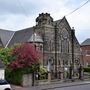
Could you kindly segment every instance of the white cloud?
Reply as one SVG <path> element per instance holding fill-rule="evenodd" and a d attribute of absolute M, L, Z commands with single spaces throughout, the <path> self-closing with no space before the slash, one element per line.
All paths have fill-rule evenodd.
<path fill-rule="evenodd" d="M 36 24 L 34 23 L 36 22 L 32 22 L 34 21 L 33 17 L 29 17 L 27 18 L 26 16 L 22 15 L 9 15 L 5 16 L 6 19 L 5 19 L 1 22 L 0 23 L 1 28 L 4 29 L 13 30 L 17 30 L 29 27 L 31 27 Z M 3 17 L 3 18 L 4 18 L 5 17 Z"/>
<path fill-rule="evenodd" d="M 79 6 L 83 4 L 86 0 L 77 0 L 79 1 L 75 0 L 47 0 L 49 1 L 45 0 L 0 0 L 0 28 L 8 29 L 12 30 L 16 30 L 25 28 L 30 27 L 34 25 L 35 25 L 35 20 L 39 13 L 46 12 L 50 13 L 51 15 L 54 19 L 54 20 L 61 19 L 62 17 L 70 12 Z M 68 21 L 69 22 L 71 27 L 75 27 L 76 33 L 76 35 L 80 42 L 82 42 L 84 39 L 89 37 L 90 38 L 89 34 L 90 32 L 90 24 L 89 26 L 90 22 L 90 15 L 89 17 L 90 13 L 89 11 L 90 9 L 90 2 L 83 7 L 77 11 L 70 15 L 66 17 Z"/>
<path fill-rule="evenodd" d="M 84 7 L 80 8 L 80 9 L 69 16 L 67 16 L 67 18 L 69 22 L 72 27 L 74 26 L 76 31 L 77 38 L 78 38 L 80 42 L 84 42 L 82 41 L 86 39 L 86 38 L 90 38 L 90 24 L 89 26 L 90 20 L 90 11 L 89 13 L 90 7 L 90 3 L 86 4 Z"/>

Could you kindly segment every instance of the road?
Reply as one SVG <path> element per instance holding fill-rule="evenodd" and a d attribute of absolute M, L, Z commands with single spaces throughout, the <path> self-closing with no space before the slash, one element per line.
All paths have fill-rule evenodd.
<path fill-rule="evenodd" d="M 60 88 L 50 89 L 53 90 L 90 90 L 90 84 L 86 85 L 82 85 L 76 86 L 66 87 Z M 48 90 L 50 90 L 49 88 Z"/>
<path fill-rule="evenodd" d="M 89 82 L 85 81 L 86 82 L 78 82 L 68 83 L 56 84 L 44 85 L 32 87 L 21 87 L 12 85 L 12 89 L 15 90 L 90 90 L 90 80 Z"/>

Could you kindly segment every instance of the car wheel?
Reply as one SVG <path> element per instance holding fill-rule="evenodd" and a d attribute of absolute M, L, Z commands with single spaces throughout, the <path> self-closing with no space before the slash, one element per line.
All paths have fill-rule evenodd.
<path fill-rule="evenodd" d="M 5 90 L 12 90 L 10 88 L 6 88 Z"/>

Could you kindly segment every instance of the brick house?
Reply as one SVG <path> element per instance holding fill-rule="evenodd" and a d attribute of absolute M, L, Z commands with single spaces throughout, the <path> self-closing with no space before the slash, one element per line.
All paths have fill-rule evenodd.
<path fill-rule="evenodd" d="M 81 45 L 81 47 L 82 55 L 83 63 L 85 66 L 90 65 L 90 38 L 86 39 Z"/>

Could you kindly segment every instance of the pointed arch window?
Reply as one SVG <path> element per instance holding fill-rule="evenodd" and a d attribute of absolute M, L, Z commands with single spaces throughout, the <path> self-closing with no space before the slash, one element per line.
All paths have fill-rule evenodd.
<path fill-rule="evenodd" d="M 67 30 L 63 29 L 61 33 L 61 52 L 65 53 L 69 53 L 69 39 L 68 41 L 69 36 Z"/>

